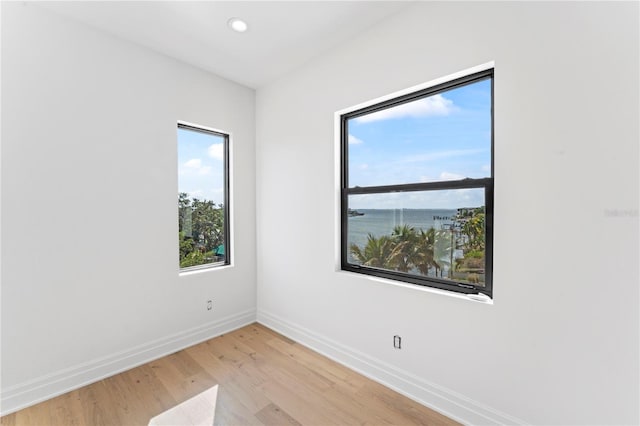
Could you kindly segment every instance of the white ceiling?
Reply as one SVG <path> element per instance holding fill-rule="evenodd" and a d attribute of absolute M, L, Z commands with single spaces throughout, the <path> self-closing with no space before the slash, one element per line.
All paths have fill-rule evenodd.
<path fill-rule="evenodd" d="M 412 2 L 396 1 L 164 1 L 101 1 L 97 2 L 65 1 L 63 2 L 39 2 L 43 7 L 141 45 L 253 88 L 258 88 L 269 83 L 320 54 L 342 43 L 389 16 L 408 6 Z M 240 17 L 248 23 L 250 29 L 244 33 L 233 32 L 226 26 L 230 17 Z"/>

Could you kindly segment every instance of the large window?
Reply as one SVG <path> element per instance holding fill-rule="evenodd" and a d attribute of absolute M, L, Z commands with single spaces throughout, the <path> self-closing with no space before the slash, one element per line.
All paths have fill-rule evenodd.
<path fill-rule="evenodd" d="M 228 168 L 229 136 L 223 133 L 190 125 L 178 123 L 178 215 L 179 264 L 181 270 L 194 269 L 229 264 L 230 260 L 229 233 L 229 175 Z"/>
<path fill-rule="evenodd" d="M 483 293 L 492 298 L 493 175 L 493 70 L 488 70 L 413 93 L 343 114 L 341 118 L 342 184 L 342 269 L 354 272 L 464 293 Z"/>

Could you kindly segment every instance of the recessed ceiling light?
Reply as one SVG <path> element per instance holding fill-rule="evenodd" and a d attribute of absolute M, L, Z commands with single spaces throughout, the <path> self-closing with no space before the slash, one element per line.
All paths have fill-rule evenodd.
<path fill-rule="evenodd" d="M 234 17 L 234 18 L 229 19 L 228 24 L 230 28 L 237 32 L 245 32 L 248 28 L 248 26 L 246 22 L 239 18 Z"/>

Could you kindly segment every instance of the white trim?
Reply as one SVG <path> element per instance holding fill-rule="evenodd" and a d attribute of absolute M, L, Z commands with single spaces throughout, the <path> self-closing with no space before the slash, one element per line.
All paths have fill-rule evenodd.
<path fill-rule="evenodd" d="M 35 404 L 52 398 L 130 369 L 199 343 L 229 332 L 255 322 L 256 318 L 256 309 L 250 309 L 227 317 L 146 343 L 130 349 L 84 363 L 6 388 L 1 389 L 0 398 L 3 416 Z"/>
<path fill-rule="evenodd" d="M 181 277 L 198 274 L 205 272 L 214 271 L 218 271 L 234 267 L 232 264 L 225 264 L 222 262 L 219 263 L 214 263 L 199 265 L 192 267 L 184 268 L 180 269 L 178 274 L 180 278 Z"/>
<path fill-rule="evenodd" d="M 469 301 L 480 303 L 487 305 L 493 305 L 493 299 L 483 294 L 468 294 L 455 292 L 450 290 L 440 289 L 433 287 L 426 286 L 408 283 L 402 281 L 373 276 L 349 271 L 339 270 L 335 270 L 336 273 L 349 276 L 355 279 L 362 279 L 387 285 L 391 285 L 409 290 L 429 293 L 460 300 Z"/>
<path fill-rule="evenodd" d="M 257 316 L 258 322 L 343 365 L 415 401 L 464 424 L 484 424 L 506 425 L 527 424 L 524 421 L 494 409 L 472 399 L 437 384 L 425 380 L 378 359 L 372 357 L 282 318 L 259 309 Z"/>
<path fill-rule="evenodd" d="M 177 124 L 192 127 L 197 129 L 201 129 L 207 131 L 209 131 L 225 135 L 227 135 L 231 138 L 231 133 L 227 131 L 211 127 L 182 120 L 177 120 Z"/>

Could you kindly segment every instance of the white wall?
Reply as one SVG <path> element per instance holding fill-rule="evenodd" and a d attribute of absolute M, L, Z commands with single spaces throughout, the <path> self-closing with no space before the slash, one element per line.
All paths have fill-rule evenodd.
<path fill-rule="evenodd" d="M 257 91 L 258 320 L 263 322 L 422 401 L 461 420 L 473 423 L 596 424 L 639 424 L 638 157 L 638 46 L 638 3 L 423 2 L 416 5 L 285 78 Z M 351 274 L 336 272 L 336 204 L 334 111 L 477 65 L 495 60 L 495 186 L 494 305 L 488 305 L 394 285 Z M 403 335 L 403 350 L 392 350 L 392 335 Z"/>
<path fill-rule="evenodd" d="M 255 91 L 57 16 L 30 2 L 2 3 L 2 413 L 158 356 L 255 320 L 256 293 L 255 228 Z M 231 132 L 233 148 L 233 267 L 179 277 L 177 267 L 177 155 L 176 126 L 178 119 Z M 208 298 L 214 301 L 213 313 L 205 310 Z"/>

